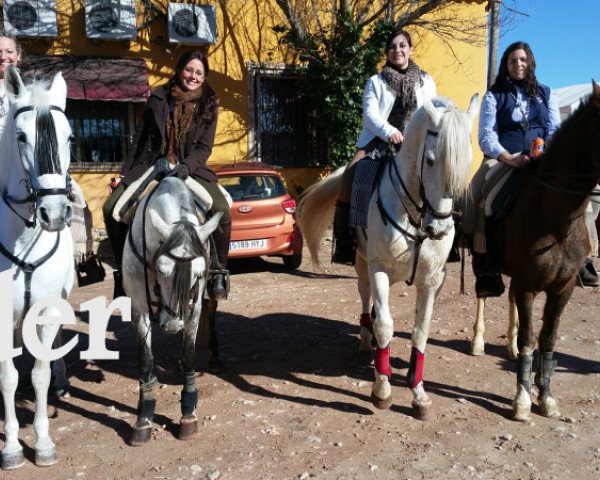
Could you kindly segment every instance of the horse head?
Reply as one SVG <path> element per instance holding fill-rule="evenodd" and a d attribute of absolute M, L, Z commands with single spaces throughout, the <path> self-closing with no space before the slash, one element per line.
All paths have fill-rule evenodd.
<path fill-rule="evenodd" d="M 461 112 L 447 99 L 437 98 L 432 101 L 425 97 L 423 108 L 415 114 L 419 131 L 407 128 L 407 138 L 415 133 L 420 142 L 416 176 L 419 180 L 419 190 L 424 212 L 422 226 L 429 238 L 438 239 L 449 233 L 454 224 L 452 216 L 453 200 L 464 194 L 468 184 L 472 154 L 470 137 L 473 124 L 478 111 L 478 95 L 474 94 L 467 112 Z"/>
<path fill-rule="evenodd" d="M 159 323 L 164 333 L 173 334 L 179 332 L 183 327 L 185 318 L 189 316 L 193 308 L 200 308 L 202 295 L 208 274 L 209 262 L 209 253 L 206 247 L 207 239 L 217 227 L 222 213 L 217 213 L 204 225 L 197 225 L 187 220 L 181 220 L 170 225 L 165 222 L 155 210 L 149 210 L 151 220 L 159 235 L 163 239 L 155 255 L 154 263 L 160 295 L 161 307 L 159 318 Z"/>
<path fill-rule="evenodd" d="M 34 211 L 35 218 L 43 229 L 49 231 L 58 231 L 63 229 L 69 224 L 73 212 L 70 200 L 71 191 L 69 175 L 71 129 L 65 114 L 67 87 L 61 73 L 56 74 L 49 88 L 39 84 L 24 86 L 17 69 L 9 65 L 5 78 L 6 89 L 11 101 L 10 117 L 7 123 L 7 130 L 3 141 L 8 141 L 8 133 L 14 145 L 10 158 L 13 175 L 6 185 L 9 200 L 15 203 L 29 203 Z M 23 190 L 20 199 L 12 192 Z"/>

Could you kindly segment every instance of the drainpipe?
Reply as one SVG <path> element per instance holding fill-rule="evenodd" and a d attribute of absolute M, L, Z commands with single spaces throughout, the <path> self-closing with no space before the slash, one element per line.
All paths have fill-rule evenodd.
<path fill-rule="evenodd" d="M 490 8 L 490 21 L 489 44 L 488 60 L 487 79 L 487 86 L 488 90 L 495 81 L 497 74 L 497 63 L 499 39 L 499 16 L 500 0 L 489 0 Z"/>

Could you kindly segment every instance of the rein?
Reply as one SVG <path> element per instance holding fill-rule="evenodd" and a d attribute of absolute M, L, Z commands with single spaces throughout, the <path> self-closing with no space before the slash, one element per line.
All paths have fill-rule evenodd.
<path fill-rule="evenodd" d="M 395 191 L 407 214 L 409 222 L 417 231 L 413 234 L 399 224 L 388 212 L 383 205 L 380 186 L 382 177 L 380 177 L 377 187 L 377 198 L 376 203 L 384 224 L 385 225 L 390 224 L 407 238 L 415 243 L 415 258 L 412 269 L 410 278 L 406 282 L 408 286 L 413 285 L 418 265 L 422 244 L 428 237 L 422 227 L 422 220 L 427 213 L 438 219 L 444 219 L 448 218 L 452 215 L 452 211 L 445 213 L 439 212 L 433 208 L 427 199 L 425 189 L 422 181 L 425 158 L 425 146 L 421 158 L 421 174 L 419 180 L 419 190 L 420 194 L 419 199 L 422 203 L 417 203 L 410 193 L 403 180 L 396 163 L 393 157 L 389 160 L 388 175 Z M 415 221 L 411 216 L 403 200 L 403 195 L 408 199 L 419 215 L 418 221 Z M 394 175 L 402 188 L 402 192 L 398 190 L 392 176 L 392 167 Z M 438 137 L 439 133 L 428 129 L 426 136 Z"/>

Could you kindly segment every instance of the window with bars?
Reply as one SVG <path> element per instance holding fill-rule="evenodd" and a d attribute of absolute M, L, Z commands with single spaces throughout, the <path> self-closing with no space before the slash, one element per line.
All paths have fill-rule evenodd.
<path fill-rule="evenodd" d="M 98 168 L 119 168 L 121 164 L 127 157 L 129 151 L 132 135 L 130 121 L 133 114 L 133 108 L 130 104 L 119 102 L 72 100 L 68 100 L 66 112 L 74 137 L 72 148 L 71 168 L 93 169 Z"/>
<path fill-rule="evenodd" d="M 287 67 L 265 69 L 266 68 L 251 68 L 252 91 L 250 100 L 251 114 L 250 153 L 256 159 L 275 166 L 320 166 L 328 164 L 326 139 L 320 135 L 316 126 L 314 109 L 306 95 L 301 92 L 298 83 L 299 75 Z"/>

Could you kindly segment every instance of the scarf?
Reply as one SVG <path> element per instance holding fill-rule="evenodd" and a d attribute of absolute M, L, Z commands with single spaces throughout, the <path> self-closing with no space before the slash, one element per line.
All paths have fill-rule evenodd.
<path fill-rule="evenodd" d="M 173 85 L 170 90 L 170 99 L 172 102 L 172 113 L 167 117 L 165 130 L 166 138 L 166 156 L 170 164 L 176 164 L 180 162 L 179 155 L 180 147 L 180 143 L 191 123 L 198 98 L 202 95 L 202 88 L 192 91 L 184 91 L 177 85 Z"/>
<path fill-rule="evenodd" d="M 424 72 L 413 62 L 409 60 L 408 68 L 404 71 L 400 70 L 387 62 L 382 69 L 382 74 L 390 89 L 397 95 L 389 117 L 388 122 L 402 132 L 403 132 L 410 115 L 413 113 L 417 106 L 416 91 L 417 85 L 422 86 Z"/>

